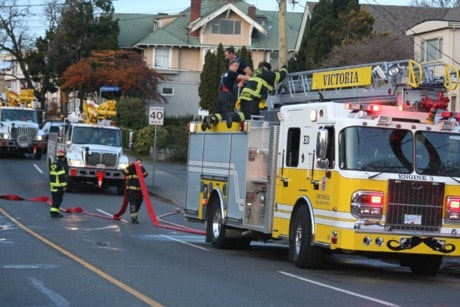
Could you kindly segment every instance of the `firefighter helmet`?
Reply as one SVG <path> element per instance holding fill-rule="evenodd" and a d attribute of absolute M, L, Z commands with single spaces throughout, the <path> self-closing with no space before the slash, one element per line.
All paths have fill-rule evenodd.
<path fill-rule="evenodd" d="M 57 155 L 57 157 L 64 157 L 66 154 L 64 150 L 58 150 Z"/>

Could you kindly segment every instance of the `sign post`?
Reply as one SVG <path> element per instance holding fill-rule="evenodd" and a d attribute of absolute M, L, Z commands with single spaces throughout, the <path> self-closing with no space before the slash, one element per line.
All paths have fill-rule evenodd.
<path fill-rule="evenodd" d="M 163 125 L 164 117 L 164 108 L 162 107 L 149 107 L 149 125 L 154 125 L 154 135 L 153 156 L 153 162 L 152 181 L 152 185 L 153 187 L 155 181 L 154 176 L 155 178 L 156 158 L 156 145 L 157 131 L 157 127 L 158 125 L 162 126 Z"/>

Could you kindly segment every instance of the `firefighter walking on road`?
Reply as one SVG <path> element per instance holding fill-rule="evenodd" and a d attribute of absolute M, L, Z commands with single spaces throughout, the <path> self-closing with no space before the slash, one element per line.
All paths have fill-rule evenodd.
<path fill-rule="evenodd" d="M 134 162 L 130 163 L 130 165 L 123 171 L 126 176 L 126 183 L 127 195 L 130 208 L 130 212 L 131 222 L 138 225 L 138 212 L 142 204 L 143 197 L 139 181 L 138 173 L 137 175 L 135 164 L 138 164 L 141 168 L 142 176 L 146 178 L 148 174 L 145 169 L 142 165 L 141 159 L 137 158 Z"/>
<path fill-rule="evenodd" d="M 62 150 L 58 150 L 57 155 L 56 161 L 51 164 L 50 167 L 49 179 L 50 183 L 50 190 L 52 197 L 52 205 L 50 209 L 50 218 L 61 218 L 64 216 L 60 212 L 60 208 L 67 185 L 67 179 L 65 157 L 65 152 Z"/>

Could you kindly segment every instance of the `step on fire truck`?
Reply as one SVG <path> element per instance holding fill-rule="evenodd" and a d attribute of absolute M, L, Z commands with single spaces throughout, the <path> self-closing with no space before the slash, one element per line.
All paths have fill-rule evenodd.
<path fill-rule="evenodd" d="M 33 153 L 35 160 L 40 160 L 46 144 L 42 133 L 39 129 L 37 111 L 39 104 L 34 97 L 32 89 L 27 89 L 21 90 L 19 94 L 7 88 L 6 87 L 5 92 L 6 101 L 0 101 L 0 156 L 7 152 Z"/>
<path fill-rule="evenodd" d="M 448 111 L 449 93 L 458 86 L 459 70 L 449 65 L 422 65 L 411 60 L 405 60 L 293 73 L 278 87 L 277 92 L 267 98 L 268 108 L 261 117 L 234 124 L 229 129 L 223 121 L 204 133 L 199 122 L 189 123 L 189 148 L 187 172 L 185 215 L 188 220 L 206 223 L 206 241 L 218 248 L 248 248 L 252 240 L 285 242 L 289 244 L 289 258 L 299 268 L 314 268 L 319 266 L 323 253 L 352 253 L 375 257 L 393 257 L 416 274 L 433 275 L 439 271 L 443 257 L 460 257 L 460 113 Z"/>
<path fill-rule="evenodd" d="M 78 183 L 86 183 L 101 188 L 115 187 L 118 195 L 124 195 L 126 185 L 123 171 L 129 164 L 129 159 L 123 152 L 121 130 L 117 127 L 113 126 L 110 117 L 116 116 L 115 101 L 110 101 L 111 109 L 108 113 L 105 107 L 107 104 L 98 105 L 102 111 L 98 112 L 98 108 L 92 102 L 90 109 L 93 109 L 93 116 L 88 116 L 88 108 L 84 107 L 85 115 L 71 114 L 63 127 L 60 127 L 58 132 L 54 132 L 49 134 L 47 158 L 49 166 L 56 158 L 57 151 L 63 149 L 66 153 L 67 169 L 67 192 L 74 192 L 75 185 Z"/>

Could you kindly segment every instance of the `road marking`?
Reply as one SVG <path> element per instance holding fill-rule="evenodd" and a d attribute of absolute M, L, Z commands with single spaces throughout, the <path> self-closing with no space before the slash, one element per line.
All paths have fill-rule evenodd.
<path fill-rule="evenodd" d="M 1 268 L 4 269 L 53 269 L 57 268 L 57 265 L 51 264 L 25 264 L 21 265 L 2 265 Z"/>
<path fill-rule="evenodd" d="M 44 282 L 40 280 L 33 277 L 28 277 L 28 280 L 29 278 L 31 284 L 41 292 L 50 298 L 53 303 L 57 306 L 70 306 L 70 304 L 66 299 L 56 292 L 51 290 L 45 286 Z"/>
<path fill-rule="evenodd" d="M 36 168 L 39 173 L 43 174 L 44 172 L 37 166 L 39 165 L 33 164 L 35 168 Z"/>
<path fill-rule="evenodd" d="M 180 240 L 170 236 L 164 235 L 160 235 L 171 240 L 176 241 L 183 244 L 188 245 L 195 248 L 207 251 L 209 251 L 209 249 L 205 248 L 202 247 L 194 244 L 189 243 L 185 241 Z"/>
<path fill-rule="evenodd" d="M 106 215 L 110 217 L 113 217 L 114 215 L 107 212 L 101 209 L 96 208 L 97 211 L 101 212 L 101 213 Z M 129 223 L 128 221 L 124 219 L 120 219 L 121 221 L 125 223 Z"/>
<path fill-rule="evenodd" d="M 89 270 L 100 276 L 118 287 L 134 296 L 140 300 L 151 306 L 163 306 L 161 304 L 131 287 L 99 269 L 91 264 L 82 259 L 47 239 L 32 230 L 20 222 L 15 219 L 10 215 L 2 208 L 0 208 L 0 213 L 24 230 L 39 240 L 65 255 Z"/>
<path fill-rule="evenodd" d="M 354 296 L 367 300 L 381 304 L 387 306 L 395 306 L 393 307 L 399 306 L 392 303 L 381 300 L 350 291 L 318 282 L 308 279 L 289 273 L 281 271 L 277 271 L 281 274 L 294 278 L 298 279 L 302 281 L 317 285 L 323 287 L 331 289 L 340 292 L 353 296 Z"/>

